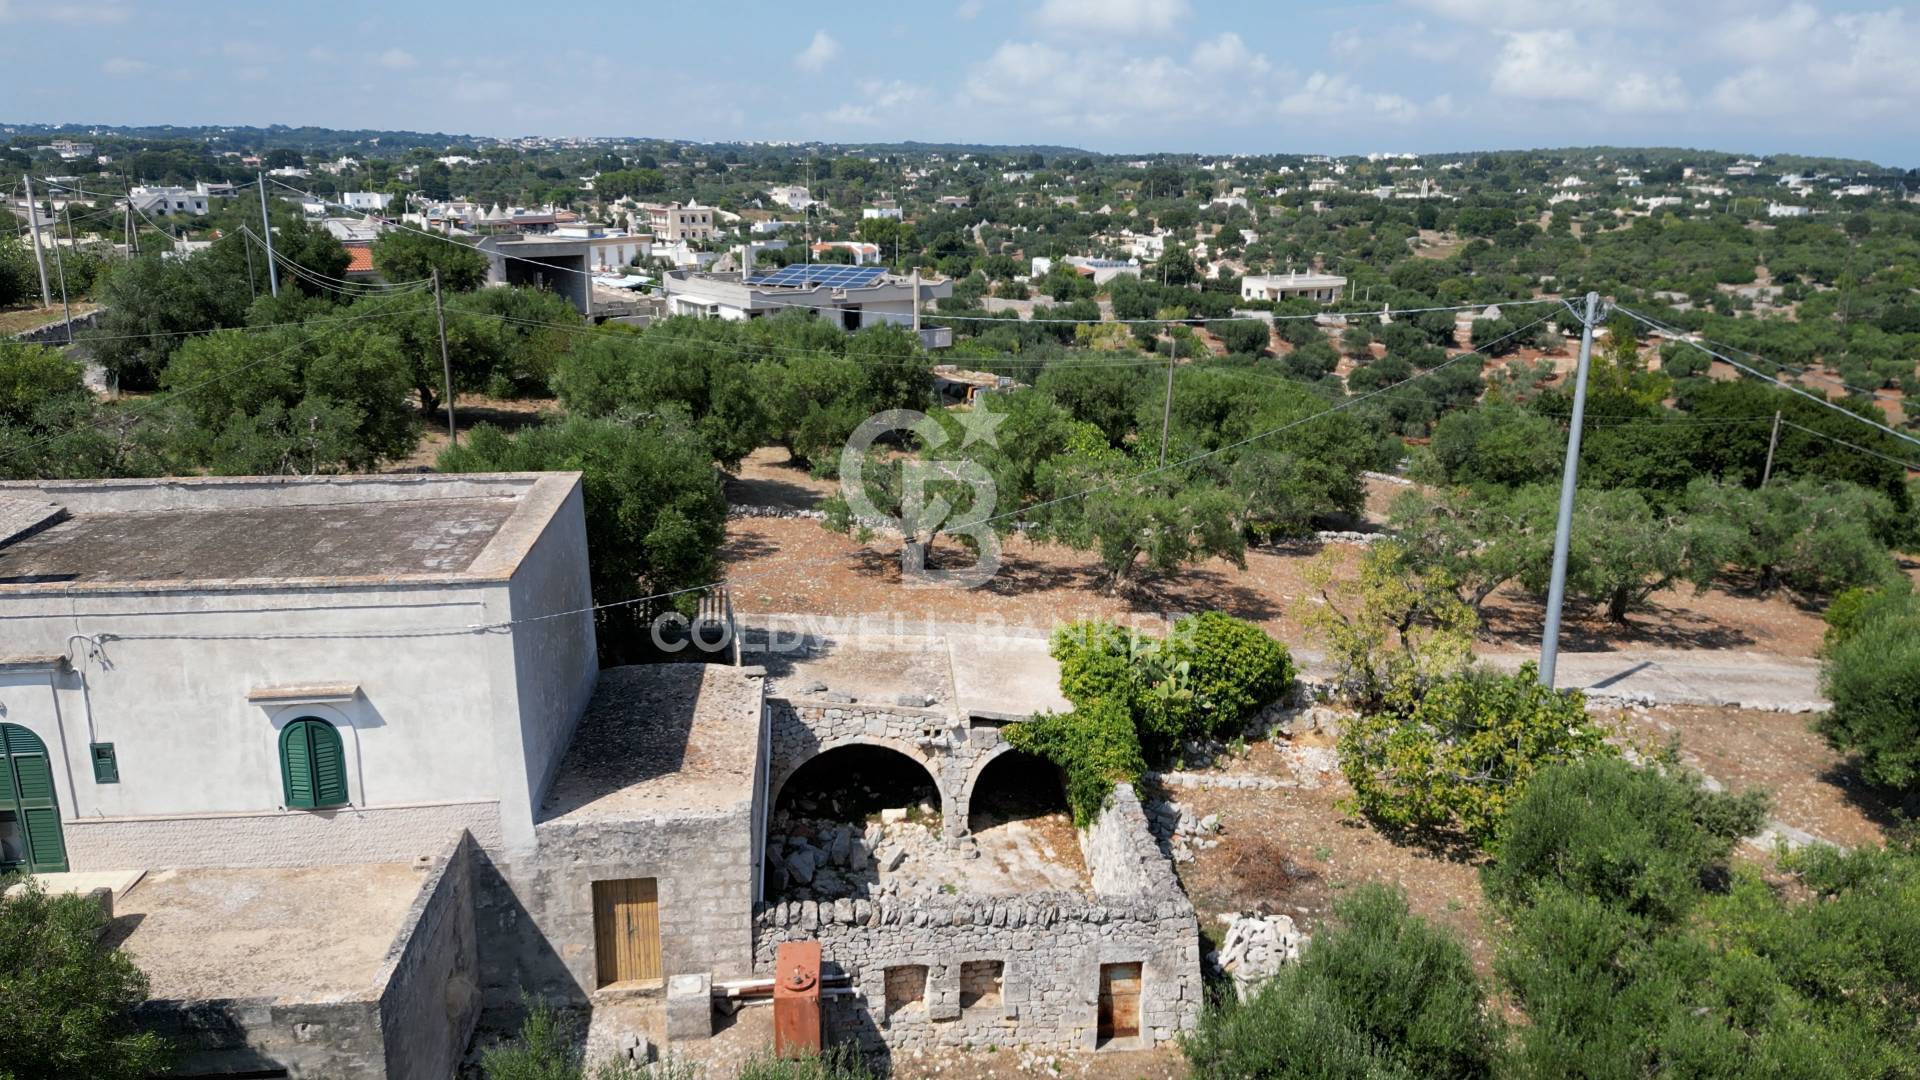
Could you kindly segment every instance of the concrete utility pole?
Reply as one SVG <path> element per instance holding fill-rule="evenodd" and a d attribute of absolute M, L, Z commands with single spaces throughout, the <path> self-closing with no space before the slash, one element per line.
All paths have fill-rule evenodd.
<path fill-rule="evenodd" d="M 911 272 L 912 306 L 912 330 L 917 340 L 921 332 L 921 289 L 920 268 L 916 265 Z"/>
<path fill-rule="evenodd" d="M 22 174 L 27 204 L 29 227 L 43 301 L 42 307 L 51 308 L 51 294 L 39 230 L 37 211 L 37 204 L 34 197 L 30 174 Z"/>
<path fill-rule="evenodd" d="M 1174 390 L 1175 341 L 1169 327 L 1169 352 L 1166 387 L 1163 408 L 1163 426 L 1159 457 L 1159 467 L 1164 468 L 1166 463 L 1170 424 L 1171 406 Z"/>
<path fill-rule="evenodd" d="M 53 232 L 52 245 L 54 253 L 62 303 L 63 321 L 67 343 L 71 344 L 72 340 L 71 311 L 67 287 L 64 274 L 64 260 L 59 241 L 57 217 L 52 224 L 54 228 Z"/>
<path fill-rule="evenodd" d="M 1775 457 L 1782 421 L 1782 411 L 1776 410 L 1772 426 L 1769 444 L 1763 472 L 1763 478 L 1761 486 L 1765 487 L 1769 481 Z"/>
<path fill-rule="evenodd" d="M 263 173 L 257 173 L 263 224 L 263 237 L 266 250 L 271 293 L 276 298 L 279 294 L 277 273 L 272 244 L 272 227 L 268 210 L 267 196 Z"/>
<path fill-rule="evenodd" d="M 1541 685 L 1551 689 L 1554 685 L 1570 538 L 1571 520 L 1575 494 L 1590 360 L 1599 301 L 1597 292 L 1588 292 L 1586 300 L 1582 337 L 1576 372 L 1575 392 L 1560 496 L 1556 534 L 1538 677 Z"/>
<path fill-rule="evenodd" d="M 438 267 L 432 269 L 431 275 L 443 366 L 443 383 L 449 438 L 452 445 L 457 446 L 457 429 L 455 419 L 455 402 L 446 332 Z"/>

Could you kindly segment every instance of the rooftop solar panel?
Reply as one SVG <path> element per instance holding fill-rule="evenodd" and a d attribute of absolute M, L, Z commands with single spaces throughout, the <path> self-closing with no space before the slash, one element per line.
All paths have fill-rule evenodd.
<path fill-rule="evenodd" d="M 781 287 L 801 287 L 824 286 L 837 288 L 862 287 L 872 283 L 886 273 L 886 268 L 877 266 L 856 266 L 840 264 L 795 264 L 766 275 L 757 275 L 749 280 L 751 284 Z"/>

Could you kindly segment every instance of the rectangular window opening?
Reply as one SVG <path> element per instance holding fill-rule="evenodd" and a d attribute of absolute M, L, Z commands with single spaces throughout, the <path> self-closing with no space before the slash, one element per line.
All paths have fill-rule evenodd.
<path fill-rule="evenodd" d="M 1004 962 L 999 960 L 964 961 L 961 968 L 960 1004 L 963 1011 L 976 1010 L 995 1010 L 1001 1007 L 1003 999 Z"/>
<path fill-rule="evenodd" d="M 924 965 L 900 965 L 887 967 L 884 972 L 886 1003 L 886 1016 L 890 1018 L 912 1010 L 924 1011 L 928 968 Z"/>

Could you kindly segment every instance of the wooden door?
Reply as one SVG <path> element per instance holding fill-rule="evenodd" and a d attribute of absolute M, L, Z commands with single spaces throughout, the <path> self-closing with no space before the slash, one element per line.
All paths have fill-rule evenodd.
<path fill-rule="evenodd" d="M 1141 963 L 1122 963 L 1101 965 L 1098 1022 L 1098 1038 L 1103 1042 L 1110 1039 L 1135 1037 L 1140 1033 L 1139 1016 L 1141 980 Z"/>
<path fill-rule="evenodd" d="M 601 988 L 620 983 L 661 980 L 662 971 L 656 878 L 598 881 L 592 882 L 598 983 Z"/>

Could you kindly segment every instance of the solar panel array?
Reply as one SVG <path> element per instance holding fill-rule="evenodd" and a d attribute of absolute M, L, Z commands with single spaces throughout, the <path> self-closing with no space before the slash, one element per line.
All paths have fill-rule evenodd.
<path fill-rule="evenodd" d="M 879 266 L 858 266 L 839 264 L 797 264 L 782 268 L 775 272 L 750 278 L 749 283 L 757 285 L 792 287 L 827 286 L 837 288 L 854 288 L 867 286 L 886 273 L 886 268 Z"/>

